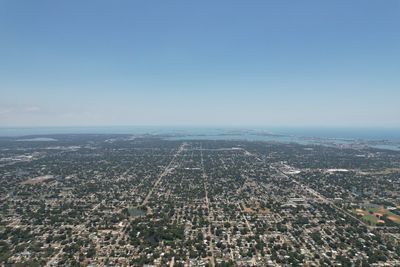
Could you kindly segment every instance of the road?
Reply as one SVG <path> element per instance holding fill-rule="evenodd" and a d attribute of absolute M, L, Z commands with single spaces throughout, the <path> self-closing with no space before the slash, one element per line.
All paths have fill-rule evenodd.
<path fill-rule="evenodd" d="M 168 174 L 172 169 L 171 166 L 174 164 L 177 157 L 182 151 L 184 151 L 187 144 L 188 143 L 183 143 L 179 148 L 168 165 L 166 167 L 161 173 L 158 178 L 153 185 L 146 196 L 142 203 L 142 206 L 146 205 L 152 194 L 154 190 L 159 184 L 164 176 Z"/>
<path fill-rule="evenodd" d="M 329 199 L 325 197 L 318 192 L 311 188 L 303 184 L 294 178 L 289 175 L 286 174 L 279 169 L 277 168 L 272 168 L 287 178 L 291 180 L 312 195 L 319 199 L 324 203 L 325 203 L 329 205 L 346 216 L 350 217 L 355 220 L 369 228 L 373 229 L 374 227 L 366 224 L 358 218 L 350 213 L 344 210 L 335 204 Z"/>
<path fill-rule="evenodd" d="M 309 187 L 300 182 L 292 176 L 285 173 L 278 168 L 270 166 L 272 170 L 273 169 L 288 179 L 289 179 L 298 185 L 312 195 L 324 203 L 328 204 L 329 205 L 338 211 L 346 216 L 350 217 L 365 226 L 371 229 L 375 228 L 376 227 L 372 226 L 366 224 L 358 218 L 352 214 L 334 204 L 334 202 L 320 194 L 320 193 Z M 250 155 L 256 158 L 257 160 L 265 163 L 266 162 L 253 153 L 251 153 L 246 150 L 244 150 L 247 155 Z"/>
<path fill-rule="evenodd" d="M 208 177 L 205 171 L 204 164 L 203 156 L 203 152 L 201 149 L 201 166 L 203 174 L 204 185 L 205 195 L 205 201 L 208 213 L 208 222 L 209 220 L 208 227 L 208 234 L 210 238 L 209 245 L 209 249 L 211 253 L 210 259 L 211 265 L 213 267 L 215 266 L 215 262 L 214 249 L 212 242 L 213 238 L 214 240 L 213 235 L 211 229 L 211 219 L 212 221 L 211 215 L 209 202 L 208 193 Z"/>

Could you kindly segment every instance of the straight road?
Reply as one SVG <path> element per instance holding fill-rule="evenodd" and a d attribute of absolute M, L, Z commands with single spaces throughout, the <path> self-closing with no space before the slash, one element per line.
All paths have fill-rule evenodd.
<path fill-rule="evenodd" d="M 142 203 L 142 206 L 146 205 L 152 194 L 154 190 L 159 184 L 164 176 L 170 172 L 172 170 L 171 167 L 175 162 L 176 159 L 181 152 L 184 151 L 187 144 L 188 143 L 183 143 L 179 148 L 168 165 L 166 167 L 161 173 L 156 181 L 146 196 Z"/>

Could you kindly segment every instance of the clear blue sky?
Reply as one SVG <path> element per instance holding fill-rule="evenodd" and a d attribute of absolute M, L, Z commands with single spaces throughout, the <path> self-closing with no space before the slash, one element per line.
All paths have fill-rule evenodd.
<path fill-rule="evenodd" d="M 400 0 L 320 1 L 277 1 L 257 0 L 179 1 L 110 1 L 68 0 L 62 1 L 0 0 L 0 126 L 145 125 L 235 125 L 400 127 Z"/>

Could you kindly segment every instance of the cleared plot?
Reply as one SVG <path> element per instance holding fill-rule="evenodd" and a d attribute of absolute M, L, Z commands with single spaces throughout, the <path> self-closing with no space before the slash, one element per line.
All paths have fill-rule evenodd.
<path fill-rule="evenodd" d="M 55 178 L 54 177 L 53 175 L 46 175 L 44 176 L 40 176 L 33 178 L 31 178 L 22 182 L 21 183 L 21 184 L 32 185 L 39 184 L 51 181 Z"/>

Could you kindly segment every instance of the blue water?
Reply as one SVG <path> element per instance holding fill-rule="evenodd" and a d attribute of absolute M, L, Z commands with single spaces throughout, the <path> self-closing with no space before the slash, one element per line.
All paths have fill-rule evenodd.
<path fill-rule="evenodd" d="M 114 126 L 112 127 L 48 127 L 26 128 L 0 128 L 0 136 L 19 136 L 34 135 L 39 136 L 57 134 L 123 134 L 142 135 L 147 134 L 165 136 L 169 139 L 182 140 L 186 139 L 239 140 L 266 141 L 291 142 L 295 142 L 303 144 L 333 143 L 334 144 L 348 144 L 365 140 L 376 142 L 368 145 L 378 148 L 400 150 L 400 128 L 395 129 L 383 128 L 315 128 L 275 127 L 204 127 L 164 127 L 148 126 L 144 127 L 134 126 Z"/>
<path fill-rule="evenodd" d="M 308 128 L 274 128 L 277 132 L 281 131 L 299 136 L 319 137 L 324 138 L 347 139 L 375 140 L 387 140 L 400 141 L 400 128 L 327 128 L 329 127 L 323 128 L 310 127 Z"/>
<path fill-rule="evenodd" d="M 147 134 L 153 134 L 163 129 L 156 127 L 118 127 L 114 126 L 112 127 L 32 127 L 28 127 L 0 128 L 0 136 L 13 136 L 40 135 L 68 134 Z"/>

